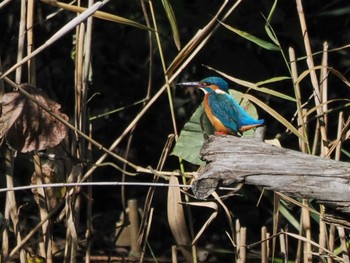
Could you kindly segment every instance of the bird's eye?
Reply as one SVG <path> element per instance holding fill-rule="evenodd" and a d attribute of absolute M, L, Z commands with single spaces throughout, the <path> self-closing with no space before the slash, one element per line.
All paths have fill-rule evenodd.
<path fill-rule="evenodd" d="M 208 82 L 203 82 L 201 83 L 205 86 L 209 86 L 212 85 Z"/>

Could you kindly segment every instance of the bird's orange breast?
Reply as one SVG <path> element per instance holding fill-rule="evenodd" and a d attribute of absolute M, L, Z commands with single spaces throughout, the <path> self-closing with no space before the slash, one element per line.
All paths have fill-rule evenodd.
<path fill-rule="evenodd" d="M 214 127 L 216 131 L 220 133 L 227 134 L 228 132 L 227 128 L 223 125 L 221 121 L 214 115 L 210 107 L 209 102 L 209 98 L 210 94 L 208 92 L 204 97 L 204 109 L 207 116 L 210 121 Z"/>

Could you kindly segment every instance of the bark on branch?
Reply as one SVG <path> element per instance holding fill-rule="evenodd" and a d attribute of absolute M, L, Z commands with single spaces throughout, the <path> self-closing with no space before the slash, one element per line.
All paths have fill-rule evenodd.
<path fill-rule="evenodd" d="M 345 213 L 350 214 L 350 164 L 345 162 L 340 162 L 315 156 L 305 154 L 295 151 L 270 145 L 253 138 L 249 138 L 229 136 L 210 136 L 208 140 L 203 146 L 201 150 L 201 156 L 202 160 L 206 161 L 207 165 L 200 170 L 198 178 L 194 182 L 193 187 L 193 191 L 197 198 L 201 199 L 205 199 L 215 190 L 219 183 L 225 186 L 240 182 L 247 184 L 262 186 L 272 190 L 282 192 L 299 197 L 316 199 L 320 203 Z"/>

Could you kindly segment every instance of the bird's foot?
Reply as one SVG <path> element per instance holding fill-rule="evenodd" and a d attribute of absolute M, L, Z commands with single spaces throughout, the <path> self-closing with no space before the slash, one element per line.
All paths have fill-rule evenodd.
<path fill-rule="evenodd" d="M 214 134 L 217 135 L 227 135 L 227 133 L 222 131 L 215 131 Z"/>

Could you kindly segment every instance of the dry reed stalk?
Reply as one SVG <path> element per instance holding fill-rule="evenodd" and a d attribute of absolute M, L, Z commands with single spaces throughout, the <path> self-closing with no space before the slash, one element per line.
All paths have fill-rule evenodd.
<path fill-rule="evenodd" d="M 268 261 L 268 247 L 267 234 L 267 230 L 266 226 L 263 226 L 261 229 L 261 241 L 262 239 L 261 246 L 261 263 L 267 263 Z"/>
<path fill-rule="evenodd" d="M 304 141 L 299 138 L 299 147 L 301 151 L 305 153 L 308 152 L 309 146 L 306 126 L 305 124 L 304 115 L 302 109 L 302 102 L 300 88 L 299 82 L 297 82 L 298 78 L 298 73 L 297 69 L 296 58 L 294 49 L 291 47 L 288 49 L 289 53 L 289 58 L 291 67 L 291 72 L 294 90 L 295 94 L 297 109 L 297 118 L 299 130 L 300 132 L 306 140 L 307 141 Z"/>
<path fill-rule="evenodd" d="M 92 186 L 88 186 L 87 189 L 87 194 L 88 198 L 87 199 L 86 226 L 85 236 L 87 243 L 85 254 L 85 263 L 90 263 L 91 250 L 92 240 L 91 241 L 92 233 L 92 227 L 93 229 L 92 222 L 92 207 L 93 203 L 92 192 Z M 91 154 L 92 156 L 92 147 L 91 143 L 89 143 L 87 148 L 87 152 L 88 160 L 92 159 Z M 92 136 L 92 126 L 90 123 L 89 128 L 89 134 L 91 138 Z M 88 179 L 91 180 L 91 178 Z"/>
<path fill-rule="evenodd" d="M 139 239 L 139 243 L 142 248 L 142 252 L 141 257 L 143 260 L 144 256 L 148 237 L 147 230 L 145 229 L 149 229 L 149 225 L 152 218 L 150 212 L 154 210 L 155 209 L 151 207 L 156 187 L 155 186 L 151 186 L 148 191 L 145 199 L 142 217 L 141 220 L 139 234 L 138 233 Z M 163 169 L 166 159 L 170 153 L 175 137 L 174 135 L 169 135 L 166 142 L 164 146 L 160 157 L 156 168 L 158 171 Z M 158 182 L 159 176 L 155 175 L 154 174 L 153 181 L 154 182 Z M 140 259 L 140 263 L 142 262 Z"/>
<path fill-rule="evenodd" d="M 347 246 L 347 240 L 344 228 L 345 227 L 339 226 L 337 228 L 340 241 L 342 249 L 342 255 L 345 263 L 349 263 L 349 254 L 350 252 Z M 335 159 L 339 161 L 340 157 L 341 149 L 342 145 L 342 141 L 341 136 L 342 138 L 342 132 L 344 127 L 343 112 L 341 112 L 339 113 L 338 122 L 338 130 L 337 138 L 340 138 L 338 145 L 337 143 L 336 151 L 339 154 L 336 154 Z"/>
<path fill-rule="evenodd" d="M 336 238 L 335 233 L 335 229 L 336 229 L 335 225 L 330 225 L 329 236 L 328 243 L 328 247 L 331 252 L 334 252 L 335 244 L 335 240 Z M 327 263 L 333 263 L 334 261 L 332 257 L 327 257 Z"/>
<path fill-rule="evenodd" d="M 25 36 L 26 20 L 26 11 L 27 13 L 26 6 L 26 2 L 27 1 L 23 0 L 21 2 L 21 9 L 19 29 L 18 38 L 18 44 L 17 57 L 17 61 L 21 61 L 23 57 L 24 51 Z M 19 67 L 16 69 L 15 78 L 16 83 L 21 83 L 22 69 L 22 67 Z"/>
<path fill-rule="evenodd" d="M 326 132 L 327 132 L 328 120 L 328 113 L 327 115 L 328 107 L 328 102 L 327 104 L 328 98 L 328 48 L 328 43 L 324 41 L 323 46 L 322 59 L 321 63 L 322 67 L 320 71 L 320 81 L 319 79 L 320 87 L 321 101 L 323 105 L 322 104 L 322 109 L 325 114 L 324 116 L 324 120 L 326 128 Z M 324 153 L 324 157 L 326 154 L 328 153 Z"/>
<path fill-rule="evenodd" d="M 340 160 L 341 155 L 341 151 L 343 139 L 344 135 L 343 137 L 342 133 L 344 126 L 344 113 L 342 110 L 340 113 L 339 111 L 338 119 L 337 136 L 337 138 L 338 142 L 336 146 L 335 156 L 335 160 Z"/>
<path fill-rule="evenodd" d="M 247 246 L 246 248 L 247 242 L 246 244 L 247 238 L 247 231 L 246 227 L 241 227 L 240 232 L 240 249 L 239 247 L 240 255 L 239 254 L 240 262 L 242 263 L 246 263 L 247 261 Z"/>
<path fill-rule="evenodd" d="M 325 213 L 325 207 L 321 205 L 320 206 L 320 214 L 319 231 L 319 246 L 320 244 L 319 253 L 321 255 L 325 253 L 323 252 L 325 252 L 323 248 L 326 248 L 327 246 L 328 233 L 327 232 L 327 226 L 325 222 L 322 219 Z"/>
<path fill-rule="evenodd" d="M 45 220 L 42 225 L 42 238 L 39 242 L 39 252 L 41 256 L 45 258 L 47 263 L 52 263 L 52 238 L 50 228 L 49 220 Z M 27 55 L 29 55 L 33 52 L 34 48 L 34 29 L 33 31 L 34 24 L 35 4 L 33 0 L 29 0 L 27 3 L 27 14 L 26 18 L 27 40 Z M 47 204 L 48 200 L 48 196 L 45 188 L 37 188 L 37 197 L 40 215 L 40 219 L 43 220 L 48 217 L 48 208 Z M 42 164 L 39 156 L 36 153 L 33 158 L 34 158 L 34 168 L 36 179 L 36 184 L 40 185 L 44 184 L 44 176 L 42 169 Z M 28 77 L 28 83 L 33 86 L 36 86 L 36 74 L 35 57 L 27 61 Z M 42 197 L 43 202 L 39 201 Z"/>
<path fill-rule="evenodd" d="M 4 218 L 9 221 L 11 218 L 16 239 L 17 244 L 22 243 L 21 232 L 19 226 L 19 218 L 16 200 L 15 197 L 15 192 L 10 191 L 6 193 L 6 196 Z M 18 48 L 17 59 L 21 59 L 23 57 L 25 36 L 26 14 L 26 1 L 22 0 L 21 3 L 21 12 L 18 43 Z M 13 188 L 14 184 L 13 178 L 14 162 L 15 157 L 16 153 L 11 149 L 7 148 L 5 154 L 6 180 L 6 184 L 8 188 Z M 3 260 L 5 263 L 8 257 L 10 257 L 9 252 L 9 237 L 8 230 L 6 227 L 3 234 Z M 23 263 L 26 261 L 25 256 L 25 251 L 21 249 L 20 252 L 20 262 Z M 21 81 L 21 76 L 22 70 L 17 70 L 15 78 Z"/>
<path fill-rule="evenodd" d="M 33 28 L 34 24 L 34 13 L 35 1 L 33 0 L 28 0 L 27 5 L 26 26 L 27 32 L 27 53 L 28 55 L 32 53 L 34 49 L 34 32 Z M 27 61 L 28 75 L 28 83 L 33 86 L 36 86 L 36 75 L 35 58 L 32 59 Z"/>
<path fill-rule="evenodd" d="M 178 263 L 177 250 L 177 246 L 173 245 L 171 248 L 172 259 L 172 263 Z"/>
<path fill-rule="evenodd" d="M 138 234 L 140 225 L 139 220 L 139 216 L 138 203 L 136 199 L 135 199 L 128 200 L 129 219 L 130 221 L 130 236 L 131 252 L 130 250 L 131 255 L 137 257 L 137 259 L 140 255 L 140 247 L 138 241 Z"/>
<path fill-rule="evenodd" d="M 287 263 L 288 261 L 288 255 L 286 241 L 286 236 L 282 234 L 279 235 L 280 247 L 280 253 L 282 257 L 282 262 Z M 284 232 L 282 229 L 282 233 Z"/>
<path fill-rule="evenodd" d="M 236 262 L 238 263 L 242 263 L 240 256 L 241 244 L 241 232 L 240 234 L 241 228 L 240 223 L 238 219 L 235 222 L 235 231 L 236 253 Z"/>
<path fill-rule="evenodd" d="M 154 208 L 150 208 L 148 219 L 148 223 L 146 229 L 145 235 L 144 238 L 145 241 L 142 248 L 141 249 L 141 254 L 140 258 L 139 263 L 143 263 L 145 255 L 146 246 L 148 241 L 148 238 L 150 231 L 153 220 L 153 216 Z"/>
<path fill-rule="evenodd" d="M 52 250 L 48 251 L 48 247 L 52 248 L 51 247 L 51 239 L 49 227 L 49 222 L 47 219 L 42 225 L 42 238 L 38 241 L 40 256 L 47 258 L 48 262 L 52 262 L 52 255 L 51 251 Z M 46 188 L 38 188 L 35 194 L 37 202 L 39 209 L 40 219 L 42 220 L 47 217 L 48 213 L 47 206 L 47 199 Z M 34 168 L 35 174 L 36 184 L 40 185 L 44 185 L 44 176 L 42 169 L 42 164 L 39 156 L 36 153 L 33 158 L 34 160 Z M 47 243 L 47 248 L 46 246 Z"/>
<path fill-rule="evenodd" d="M 342 249 L 342 255 L 344 262 L 344 263 L 348 263 L 350 262 L 349 257 L 349 251 L 347 243 L 347 236 L 345 232 L 344 227 L 340 226 L 337 226 L 338 233 L 340 241 L 340 242 Z"/>
<path fill-rule="evenodd" d="M 7 225 L 4 229 L 3 233 L 2 246 L 2 255 L 4 262 L 8 259 L 10 247 L 9 246 L 10 242 L 9 241 L 9 224 L 11 219 L 13 226 L 14 232 L 18 242 L 19 241 L 17 237 L 20 233 L 18 227 L 18 221 L 17 206 L 14 193 L 13 191 L 9 191 L 6 193 L 6 197 L 4 213 L 4 219 Z M 7 187 L 11 189 L 14 185 L 13 178 L 13 174 L 15 153 L 10 149 L 6 149 L 5 156 L 6 178 L 6 183 Z"/>
<path fill-rule="evenodd" d="M 88 89 L 90 72 L 91 62 L 91 53 L 92 35 L 93 21 L 93 17 L 88 17 L 86 24 L 87 24 L 84 42 L 84 50 L 83 48 L 84 56 L 83 66 L 82 85 L 82 112 L 84 113 L 82 116 L 82 127 L 83 131 L 87 131 L 86 127 L 89 127 L 89 137 L 92 138 L 92 127 L 91 123 L 88 123 L 88 111 L 87 107 L 88 95 Z M 85 237 L 87 241 L 87 245 L 85 253 L 85 263 L 90 263 L 91 248 L 92 242 L 91 238 L 92 232 L 92 209 L 93 201 L 92 192 L 92 188 L 90 185 L 87 189 L 87 199 L 86 226 Z M 83 151 L 86 159 L 92 161 L 92 145 L 89 141 L 85 152 L 85 142 Z M 88 0 L 88 7 L 93 6 L 95 0 Z M 91 180 L 91 178 L 88 179 Z"/>
<path fill-rule="evenodd" d="M 302 232 L 306 239 L 308 240 L 312 240 L 311 233 L 311 228 L 310 213 L 308 207 L 309 207 L 307 199 L 303 199 L 302 204 L 303 202 L 302 215 L 302 219 L 301 217 L 302 225 Z M 311 263 L 312 261 L 312 250 L 311 243 L 307 242 L 303 242 L 303 255 L 304 263 Z"/>
<path fill-rule="evenodd" d="M 313 88 L 314 98 L 317 109 L 317 114 L 319 117 L 320 129 L 321 137 L 322 141 L 327 142 L 327 136 L 326 129 L 324 123 L 323 109 L 324 108 L 320 107 L 321 101 L 321 97 L 320 88 L 315 69 L 309 36 L 308 35 L 307 26 L 304 12 L 302 2 L 302 0 L 296 0 L 296 5 L 302 33 L 304 41 L 304 45 L 306 52 L 307 57 L 306 60 L 308 67 L 310 71 L 310 77 Z M 328 153 L 328 146 L 323 144 L 323 151 Z"/>

